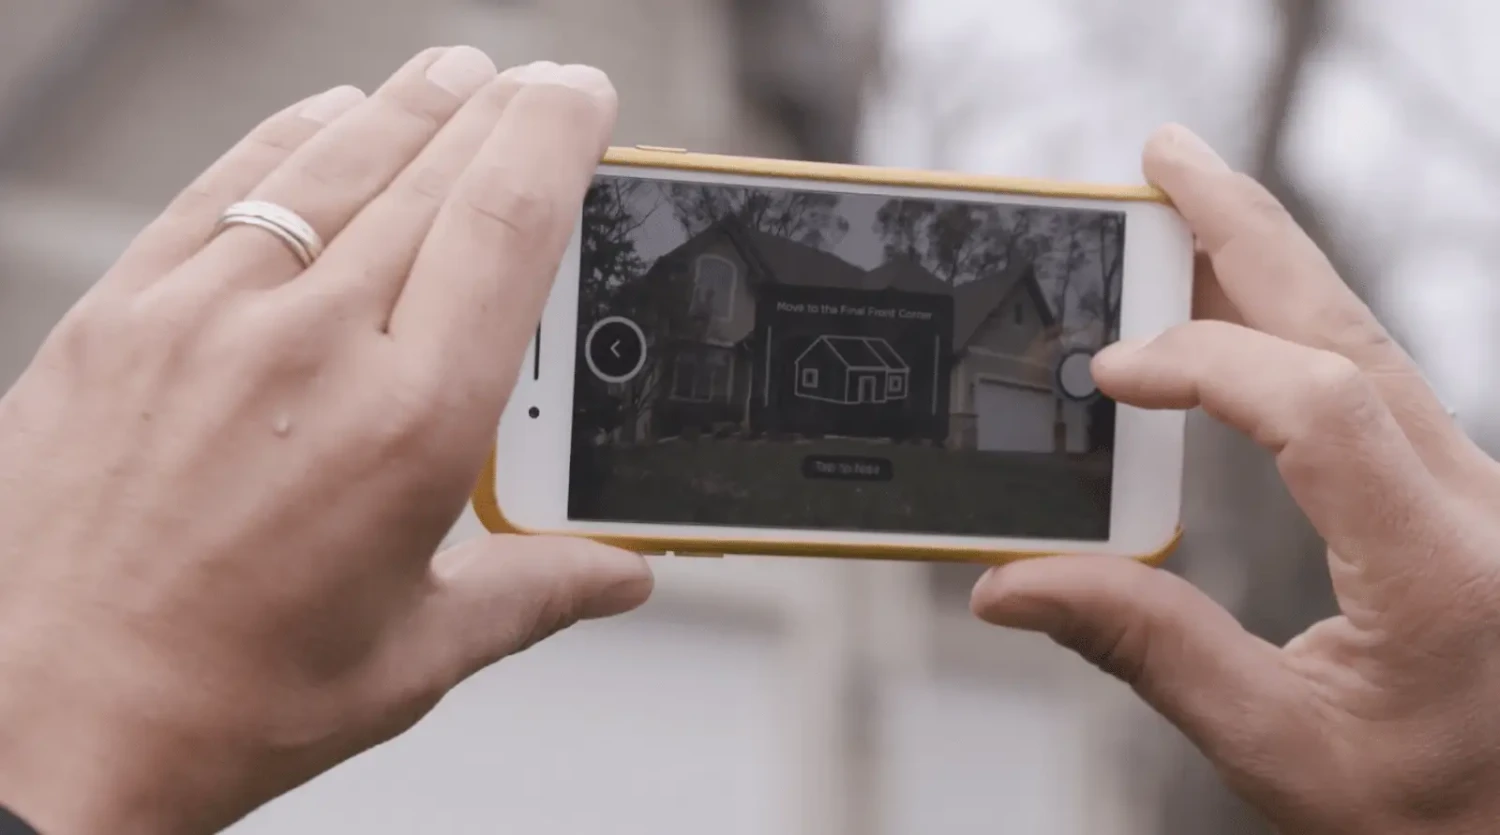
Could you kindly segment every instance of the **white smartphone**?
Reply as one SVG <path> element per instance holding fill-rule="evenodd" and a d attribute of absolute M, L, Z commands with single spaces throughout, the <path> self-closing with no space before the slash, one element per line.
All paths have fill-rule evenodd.
<path fill-rule="evenodd" d="M 1147 187 L 1107 187 L 690 154 L 673 149 L 612 149 L 599 169 L 497 436 L 494 457 L 475 493 L 475 509 L 490 529 L 587 536 L 646 551 L 696 555 L 765 554 L 992 561 L 1027 555 L 1091 552 L 1150 560 L 1165 555 L 1178 536 L 1185 415 L 1125 408 L 1098 394 L 1089 375 L 1089 358 L 1113 339 L 1153 335 L 1190 317 L 1193 253 L 1190 232 L 1159 193 Z"/>

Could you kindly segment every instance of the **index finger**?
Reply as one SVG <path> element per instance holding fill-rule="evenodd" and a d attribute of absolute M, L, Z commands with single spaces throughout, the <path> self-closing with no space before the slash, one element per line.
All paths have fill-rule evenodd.
<path fill-rule="evenodd" d="M 1343 578 L 1335 566 L 1335 586 L 1363 583 L 1376 593 L 1408 594 L 1408 585 L 1386 582 L 1396 576 L 1404 581 L 1433 567 L 1427 555 L 1457 553 L 1446 546 L 1456 526 L 1447 499 L 1372 387 L 1372 381 L 1344 356 L 1302 346 L 1244 327 L 1218 322 L 1196 322 L 1176 327 L 1145 344 L 1117 343 L 1096 356 L 1093 371 L 1102 390 L 1122 403 L 1149 409 L 1202 409 L 1210 416 L 1243 433 L 1273 454 L 1290 493 L 1331 548 L 1356 569 Z"/>
<path fill-rule="evenodd" d="M 1428 467 L 1441 476 L 1472 472 L 1476 461 L 1487 461 L 1463 433 L 1408 354 L 1391 337 L 1369 309 L 1335 271 L 1325 255 L 1270 192 L 1252 178 L 1234 171 L 1198 137 L 1177 125 L 1160 130 L 1148 143 L 1144 156 L 1145 176 L 1167 193 L 1192 230 L 1210 260 L 1224 297 L 1250 327 L 1293 342 L 1337 353 L 1353 361 L 1374 382 L 1381 397 Z"/>
<path fill-rule="evenodd" d="M 418 362 L 443 370 L 443 381 L 461 402 L 480 401 L 491 427 L 497 421 L 526 345 L 535 330 L 561 259 L 580 217 L 583 199 L 613 128 L 617 104 L 615 90 L 602 72 L 589 66 L 540 63 L 525 68 L 514 77 L 521 84 L 494 130 L 440 210 L 392 314 L 389 331 L 394 339 L 419 355 Z"/>

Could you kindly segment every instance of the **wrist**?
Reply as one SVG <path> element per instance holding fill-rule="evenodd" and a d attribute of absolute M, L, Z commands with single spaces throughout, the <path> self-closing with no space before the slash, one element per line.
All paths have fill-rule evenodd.
<path fill-rule="evenodd" d="M 203 831 L 212 827 L 194 827 L 193 783 L 202 781 L 203 773 L 193 774 L 180 766 L 189 760 L 173 756 L 174 741 L 163 711 L 143 710 L 146 685 L 140 670 L 130 670 L 121 655 L 102 659 L 102 653 L 83 651 L 84 644 L 59 641 L 56 645 L 76 648 L 68 655 L 18 652 L 0 638 L 0 742 L 0 803 L 43 835 L 171 835 Z M 14 631 L 14 620 L 0 628 L 0 633 L 37 635 L 36 627 Z"/>

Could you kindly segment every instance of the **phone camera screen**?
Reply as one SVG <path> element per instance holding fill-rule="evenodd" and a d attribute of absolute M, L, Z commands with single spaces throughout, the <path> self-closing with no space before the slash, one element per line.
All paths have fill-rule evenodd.
<path fill-rule="evenodd" d="M 750 187 L 600 174 L 588 194 L 584 208 L 568 512 L 574 520 L 1088 540 L 1109 539 L 1115 405 L 1093 388 L 1088 359 L 1118 334 L 1125 221 L 1121 212 Z"/>

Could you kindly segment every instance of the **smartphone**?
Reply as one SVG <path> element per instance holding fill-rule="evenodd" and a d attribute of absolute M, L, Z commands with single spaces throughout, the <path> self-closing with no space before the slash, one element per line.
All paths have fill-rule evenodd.
<path fill-rule="evenodd" d="M 706 556 L 754 554 L 997 562 L 1021 556 L 1085 552 L 1151 560 L 1165 555 L 1178 536 L 1185 415 L 1119 406 L 1096 391 L 1089 373 L 1090 357 L 1115 338 L 1153 335 L 1190 317 L 1193 251 L 1189 230 L 1160 193 L 1149 187 L 1084 185 L 696 154 L 670 148 L 611 149 L 596 175 L 473 500 L 478 517 L 492 530 L 586 536 L 648 553 Z"/>

